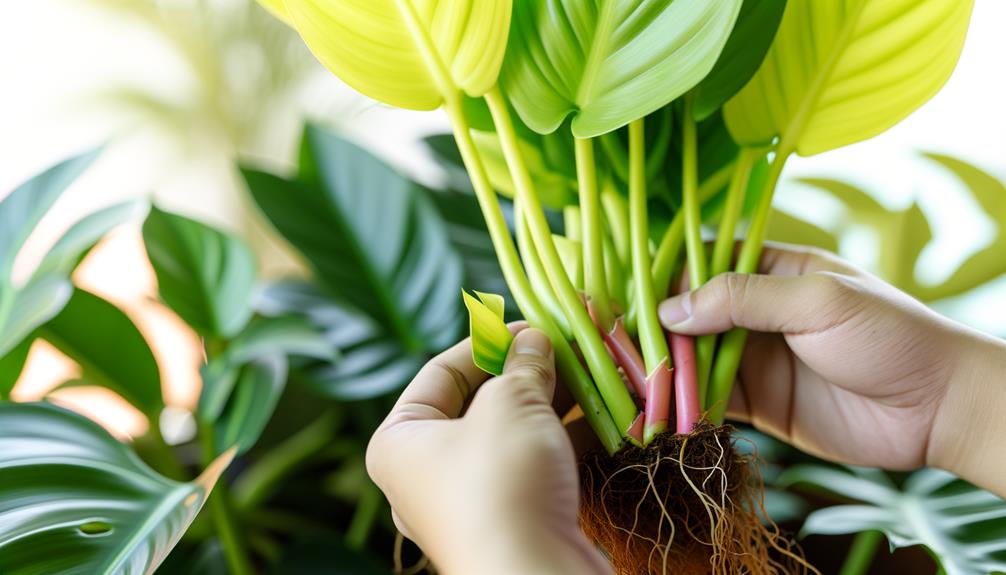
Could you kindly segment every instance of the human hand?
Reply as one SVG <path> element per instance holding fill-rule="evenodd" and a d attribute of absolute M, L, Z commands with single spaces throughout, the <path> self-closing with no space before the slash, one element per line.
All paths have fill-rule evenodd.
<path fill-rule="evenodd" d="M 515 335 L 502 375 L 491 379 L 472 363 L 470 340 L 465 340 L 430 361 L 416 376 L 372 438 L 367 451 L 367 472 L 390 500 L 397 528 L 421 547 L 442 572 L 449 574 L 487 573 L 610 573 L 608 566 L 580 530 L 578 522 L 579 490 L 575 458 L 570 440 L 551 404 L 556 382 L 552 348 L 545 334 L 526 328 Z"/>
<path fill-rule="evenodd" d="M 800 248 L 780 247 L 765 250 L 759 275 L 720 274 L 698 290 L 669 299 L 660 305 L 660 317 L 666 328 L 679 333 L 695 335 L 722 332 L 738 326 L 751 330 L 734 393 L 728 407 L 728 416 L 745 421 L 812 454 L 840 462 L 905 470 L 926 465 L 945 468 L 999 493 L 1006 492 L 1004 461 L 987 455 L 1003 451 L 1006 390 L 989 384 L 1002 379 L 1006 363 L 1003 343 L 944 318 L 897 289 L 825 252 Z"/>

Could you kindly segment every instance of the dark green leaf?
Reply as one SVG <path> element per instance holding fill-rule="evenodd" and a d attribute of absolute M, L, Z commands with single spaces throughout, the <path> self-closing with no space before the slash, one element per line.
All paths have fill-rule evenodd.
<path fill-rule="evenodd" d="M 82 369 L 81 379 L 84 383 L 104 387 L 117 393 L 155 421 L 164 404 L 161 392 L 159 368 L 146 340 L 129 318 L 115 306 L 101 298 L 77 288 L 63 310 L 40 329 L 39 335 L 79 364 Z"/>
<path fill-rule="evenodd" d="M 199 479 L 191 483 L 180 483 L 161 477 L 141 462 L 132 452 L 95 423 L 82 416 L 48 404 L 0 403 L 0 491 L 4 520 L 0 522 L 0 573 L 7 575 L 114 575 L 152 573 L 174 546 L 200 510 L 210 490 L 232 457 L 230 453 L 211 464 Z"/>
<path fill-rule="evenodd" d="M 238 333 L 248 321 L 251 314 L 250 299 L 256 277 L 256 264 L 252 253 L 243 242 L 197 221 L 153 208 L 143 227 L 143 235 L 147 253 L 156 273 L 160 296 L 182 319 L 204 336 L 230 337 Z"/>
<path fill-rule="evenodd" d="M 442 349 L 455 341 L 461 332 L 464 317 L 456 295 L 462 279 L 462 264 L 450 244 L 443 223 L 424 191 L 364 150 L 318 128 L 307 127 L 299 182 L 248 169 L 243 173 L 256 203 L 282 235 L 303 254 L 333 295 L 372 318 L 395 336 L 401 347 L 414 351 Z"/>
<path fill-rule="evenodd" d="M 8 397 L 16 384 L 23 369 L 29 352 L 31 347 L 35 339 L 30 337 L 25 339 L 13 349 L 5 355 L 0 358 L 0 399 Z"/>
<path fill-rule="evenodd" d="M 771 44 L 783 15 L 786 5 L 786 0 L 744 0 L 739 15 L 729 38 L 712 70 L 693 90 L 694 98 L 694 115 L 697 120 L 705 119 L 718 109 L 748 82 L 760 66 Z"/>
<path fill-rule="evenodd" d="M 230 386 L 230 392 L 226 402 L 215 421 L 215 439 L 217 452 L 221 453 L 236 446 L 239 454 L 245 452 L 255 444 L 272 415 L 285 386 L 288 372 L 288 362 L 286 356 L 275 354 L 259 358 L 236 369 L 236 376 Z M 204 373 L 215 368 L 213 361 L 204 368 Z M 207 385 L 212 385 L 207 377 L 203 377 Z"/>

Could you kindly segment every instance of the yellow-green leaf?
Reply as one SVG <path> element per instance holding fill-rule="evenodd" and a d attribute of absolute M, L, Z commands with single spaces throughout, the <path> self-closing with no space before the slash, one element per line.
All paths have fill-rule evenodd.
<path fill-rule="evenodd" d="M 286 9 L 284 0 L 258 0 L 258 3 L 262 6 L 274 16 L 279 19 L 288 24 L 292 24 L 289 14 Z"/>
<path fill-rule="evenodd" d="M 973 0 L 789 0 L 773 45 L 755 76 L 724 108 L 728 128 L 739 144 L 762 145 L 780 137 L 780 150 L 808 156 L 870 138 L 895 125 L 935 95 L 952 73 L 960 54 L 972 11 Z"/>
<path fill-rule="evenodd" d="M 504 298 L 499 295 L 475 291 L 473 296 L 462 290 L 464 302 L 469 312 L 470 322 L 470 330 L 473 360 L 476 366 L 488 373 L 495 375 L 501 374 L 513 336 L 504 321 Z"/>
<path fill-rule="evenodd" d="M 423 110 L 435 109 L 443 102 L 445 94 L 462 90 L 470 96 L 482 96 L 495 84 L 506 47 L 512 4 L 510 0 L 285 0 L 285 7 L 295 27 L 317 58 L 337 76 L 363 94 L 385 103 L 404 108 Z"/>

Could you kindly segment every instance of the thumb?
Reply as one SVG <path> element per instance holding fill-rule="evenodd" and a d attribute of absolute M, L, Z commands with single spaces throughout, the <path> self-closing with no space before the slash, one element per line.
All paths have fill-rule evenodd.
<path fill-rule="evenodd" d="M 519 332 L 511 344 L 502 374 L 486 383 L 480 388 L 473 400 L 470 411 L 479 411 L 479 404 L 508 411 L 525 407 L 543 405 L 551 412 L 551 401 L 554 393 L 556 380 L 553 348 L 547 336 L 537 329 L 528 328 Z"/>
<path fill-rule="evenodd" d="M 790 333 L 816 331 L 834 325 L 853 307 L 851 301 L 859 292 L 852 277 L 830 272 L 815 272 L 797 276 L 778 276 L 726 273 L 718 275 L 697 290 L 681 294 L 661 303 L 658 312 L 662 323 L 669 331 L 691 335 L 700 335 L 723 332 L 736 327 L 758 331 Z"/>

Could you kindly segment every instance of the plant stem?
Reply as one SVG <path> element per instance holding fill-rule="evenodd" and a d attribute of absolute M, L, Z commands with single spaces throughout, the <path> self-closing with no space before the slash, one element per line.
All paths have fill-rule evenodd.
<path fill-rule="evenodd" d="M 721 424 L 741 360 L 748 331 L 741 329 L 734 329 L 724 335 L 719 348 L 708 391 L 706 405 L 710 412 L 710 420 L 716 424 Z M 772 197 L 786 161 L 792 149 L 786 148 L 777 151 L 770 166 L 766 181 L 747 235 L 742 247 L 735 270 L 739 273 L 756 273 L 767 230 L 767 224 L 771 210 Z"/>
<path fill-rule="evenodd" d="M 599 325 L 606 331 L 613 327 L 614 317 L 611 308 L 605 272 L 603 248 L 603 233 L 600 199 L 597 181 L 593 143 L 591 139 L 574 138 L 575 154 L 580 206 L 582 241 L 584 281 L 585 291 Z"/>
<path fill-rule="evenodd" d="M 868 572 L 877 548 L 884 538 L 883 532 L 873 530 L 860 532 L 855 538 L 852 544 L 840 571 L 840 575 L 864 575 Z"/>
<path fill-rule="evenodd" d="M 742 211 L 745 195 L 753 166 L 760 155 L 756 149 L 744 147 L 741 151 L 732 176 L 711 259 L 710 276 L 715 276 L 729 270 L 734 250 L 734 240 L 736 228 Z"/>
<path fill-rule="evenodd" d="M 224 478 L 220 478 L 209 497 L 207 504 L 212 515 L 217 535 L 223 547 L 225 556 L 231 575 L 249 575 L 254 573 L 235 517 L 228 487 Z M 207 465 L 216 458 L 215 433 L 212 425 L 200 425 L 199 434 L 202 446 L 204 464 Z"/>
<path fill-rule="evenodd" d="M 629 260 L 629 250 L 628 213 L 625 200 L 618 192 L 609 178 L 605 184 L 601 197 L 605 219 L 610 233 L 610 238 L 617 254 L 624 266 Z"/>
<path fill-rule="evenodd" d="M 622 430 L 617 428 L 613 420 L 589 375 L 556 324 L 537 298 L 524 271 L 496 196 L 492 188 L 483 164 L 471 136 L 469 127 L 461 108 L 460 94 L 455 94 L 445 101 L 445 109 L 451 121 L 455 137 L 464 163 L 470 177 L 506 282 L 521 312 L 531 325 L 542 330 L 549 336 L 555 350 L 557 366 L 564 382 L 584 412 L 585 416 L 606 449 L 612 454 L 622 446 Z"/>
<path fill-rule="evenodd" d="M 543 303 L 565 339 L 570 340 L 573 336 L 565 315 L 546 276 L 544 269 L 536 251 L 519 201 L 514 201 L 514 217 L 517 245 L 524 263 L 525 269 L 534 292 Z"/>
<path fill-rule="evenodd" d="M 648 377 L 663 361 L 668 360 L 669 353 L 663 330 L 657 317 L 655 293 L 653 289 L 647 215 L 646 178 L 646 162 L 644 120 L 640 119 L 629 123 L 629 204 L 632 274 L 637 306 L 637 320 L 639 340 Z M 667 367 L 671 367 L 669 360 Z"/>
<path fill-rule="evenodd" d="M 344 538 L 347 547 L 354 550 L 361 550 L 365 547 L 371 531 L 377 519 L 383 504 L 383 497 L 376 485 L 369 480 L 366 480 L 360 499 L 348 526 Z"/>
<path fill-rule="evenodd" d="M 542 261 L 545 271 L 568 320 L 597 387 L 618 429 L 624 434 L 633 423 L 638 412 L 600 336 L 578 294 L 564 271 L 533 183 L 524 161 L 510 114 L 498 86 L 494 86 L 485 96 L 495 123 L 512 179 L 535 246 Z"/>

